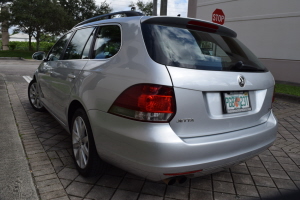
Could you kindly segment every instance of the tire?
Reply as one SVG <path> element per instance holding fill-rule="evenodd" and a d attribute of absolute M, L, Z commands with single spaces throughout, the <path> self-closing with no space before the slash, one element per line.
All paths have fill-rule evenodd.
<path fill-rule="evenodd" d="M 72 148 L 73 156 L 75 163 L 77 169 L 81 175 L 86 177 L 100 175 L 105 169 L 106 165 L 104 161 L 102 161 L 98 155 L 89 121 L 86 113 L 81 107 L 75 111 L 72 120 L 71 132 L 72 136 Z"/>
<path fill-rule="evenodd" d="M 29 101 L 33 109 L 37 111 L 41 112 L 45 111 L 45 109 L 40 100 L 40 93 L 38 89 L 38 85 L 36 81 L 37 80 L 33 80 L 29 83 L 28 90 L 28 95 Z"/>

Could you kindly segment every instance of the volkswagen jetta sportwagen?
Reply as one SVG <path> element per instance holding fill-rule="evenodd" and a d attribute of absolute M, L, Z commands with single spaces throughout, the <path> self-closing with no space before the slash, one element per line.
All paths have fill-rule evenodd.
<path fill-rule="evenodd" d="M 272 102 L 274 90 L 274 80 L 270 72 L 261 63 L 253 53 L 236 38 L 236 33 L 228 28 L 211 22 L 191 18 L 143 16 L 139 13 L 130 11 L 99 16 L 89 19 L 77 25 L 58 40 L 46 56 L 43 52 L 34 53 L 33 58 L 44 59 L 33 76 L 28 91 L 29 99 L 33 109 L 40 111 L 47 109 L 72 136 L 73 153 L 77 168 L 82 175 L 88 176 L 103 171 L 105 161 L 142 177 L 156 181 L 181 177 L 195 177 L 214 172 L 244 161 L 262 152 L 272 145 L 276 137 L 277 121 L 272 112 Z M 118 13 L 128 17 L 117 18 Z"/>

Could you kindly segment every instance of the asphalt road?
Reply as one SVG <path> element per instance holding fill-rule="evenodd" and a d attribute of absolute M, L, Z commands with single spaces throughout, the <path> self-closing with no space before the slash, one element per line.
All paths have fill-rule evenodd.
<path fill-rule="evenodd" d="M 7 76 L 11 75 L 14 76 L 28 76 L 26 75 L 32 76 L 35 71 L 41 62 L 42 61 L 28 60 L 21 60 L 17 59 L 15 60 L 1 59 L 0 57 L 0 72 L 1 74 L 5 74 Z"/>

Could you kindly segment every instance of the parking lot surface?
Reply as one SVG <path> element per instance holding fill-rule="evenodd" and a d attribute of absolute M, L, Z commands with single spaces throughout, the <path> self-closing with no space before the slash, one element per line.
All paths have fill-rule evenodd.
<path fill-rule="evenodd" d="M 21 76 L 11 77 L 2 73 L 4 83 L 15 119 L 19 133 L 38 193 L 41 199 L 97 199 L 130 200 L 137 199 L 141 200 L 198 199 L 210 200 L 237 199 L 263 199 L 267 198 L 286 199 L 296 198 L 295 195 L 299 195 L 300 183 L 300 104 L 280 99 L 277 99 L 273 105 L 273 109 L 279 121 L 279 125 L 277 139 L 273 146 L 261 154 L 239 165 L 232 167 L 225 171 L 202 177 L 188 180 L 183 184 L 166 185 L 162 183 L 152 182 L 128 173 L 118 168 L 109 165 L 104 174 L 98 177 L 86 178 L 79 175 L 75 167 L 71 154 L 71 137 L 48 112 L 37 112 L 32 109 L 27 98 L 27 91 L 28 83 Z"/>

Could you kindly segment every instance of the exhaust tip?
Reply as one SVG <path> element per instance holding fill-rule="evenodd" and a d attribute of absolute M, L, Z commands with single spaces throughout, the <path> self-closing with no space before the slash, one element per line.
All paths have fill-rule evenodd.
<path fill-rule="evenodd" d="M 175 178 L 166 178 L 168 179 L 164 179 L 163 182 L 167 185 L 171 185 L 175 184 L 176 180 Z"/>
<path fill-rule="evenodd" d="M 168 185 L 172 185 L 176 183 L 176 182 L 180 184 L 182 184 L 186 182 L 187 181 L 187 177 L 183 176 L 179 176 L 181 177 L 175 177 L 164 179 L 163 182 Z"/>
<path fill-rule="evenodd" d="M 187 181 L 187 177 L 183 176 L 182 177 L 178 177 L 177 180 L 178 183 L 181 184 L 185 183 Z"/>

